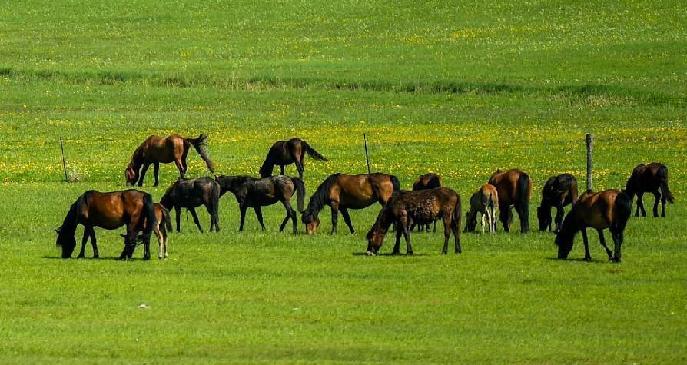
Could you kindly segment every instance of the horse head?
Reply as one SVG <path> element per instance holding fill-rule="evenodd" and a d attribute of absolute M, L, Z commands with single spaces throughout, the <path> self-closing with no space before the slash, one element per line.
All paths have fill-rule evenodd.
<path fill-rule="evenodd" d="M 537 209 L 537 216 L 539 223 L 539 231 L 546 231 L 551 228 L 552 220 L 550 209 L 551 208 L 548 209 L 543 206 L 539 206 Z"/>
<path fill-rule="evenodd" d="M 317 229 L 320 225 L 320 221 L 317 215 L 314 214 L 310 211 L 307 210 L 302 213 L 301 222 L 306 226 L 306 230 L 307 234 L 312 235 L 316 234 Z"/>
<path fill-rule="evenodd" d="M 138 179 L 138 171 L 134 169 L 132 165 L 130 164 L 125 170 L 124 174 L 127 182 L 127 185 L 134 185 Z"/>
<path fill-rule="evenodd" d="M 57 234 L 56 242 L 56 246 L 60 246 L 62 250 L 61 257 L 64 258 L 70 258 L 73 251 L 76 246 L 76 240 L 73 232 L 67 232 L 62 226 L 54 230 Z"/>

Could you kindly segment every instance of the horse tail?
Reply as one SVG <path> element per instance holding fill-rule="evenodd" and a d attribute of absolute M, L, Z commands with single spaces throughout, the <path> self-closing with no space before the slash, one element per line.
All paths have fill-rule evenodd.
<path fill-rule="evenodd" d="M 574 205 L 576 204 L 578 198 L 579 190 L 578 192 L 578 187 L 576 179 L 573 178 L 569 187 L 569 192 L 571 199 L 571 204 Z"/>
<path fill-rule="evenodd" d="M 614 220 L 612 224 L 612 228 L 617 232 L 623 232 L 632 212 L 632 197 L 624 191 L 620 191 L 616 197 L 614 209 Z"/>
<path fill-rule="evenodd" d="M 184 138 L 184 140 L 189 142 L 194 147 L 197 152 L 201 157 L 205 163 L 209 171 L 214 174 L 215 170 L 214 168 L 214 164 L 211 160 L 208 153 L 207 148 L 207 140 L 208 136 L 204 134 L 200 134 L 198 138 Z"/>
<path fill-rule="evenodd" d="M 147 193 L 143 193 L 143 215 L 148 224 L 143 224 L 143 233 L 144 237 L 149 237 L 153 231 L 154 227 L 158 224 L 157 219 L 155 214 L 155 210 L 153 200 L 151 195 Z"/>
<path fill-rule="evenodd" d="M 660 186 L 662 193 L 665 197 L 669 203 L 674 203 L 674 198 L 668 187 L 668 168 L 665 166 L 661 166 L 658 171 L 657 175 L 660 180 Z"/>
<path fill-rule="evenodd" d="M 322 155 L 309 145 L 306 141 L 302 141 L 301 143 L 305 151 L 309 155 L 315 159 L 321 161 L 328 161 L 328 159 Z"/>
<path fill-rule="evenodd" d="M 516 203 L 520 206 L 520 216 L 522 228 L 522 233 L 529 231 L 529 201 L 531 190 L 530 185 L 530 181 L 529 176 L 523 172 L 519 174 L 517 183 L 516 192 L 517 196 L 515 198 Z"/>
<path fill-rule="evenodd" d="M 291 181 L 292 181 L 296 189 L 297 199 L 297 207 L 299 212 L 302 213 L 304 210 L 304 206 L 305 188 L 304 181 L 299 178 L 295 177 L 291 177 Z"/>
<path fill-rule="evenodd" d="M 459 240 L 461 221 L 462 213 L 462 209 L 460 197 L 457 193 L 457 199 L 454 208 L 452 216 L 451 224 L 451 228 L 455 233 L 455 234 Z M 467 230 L 467 225 L 466 228 Z"/>
<path fill-rule="evenodd" d="M 172 224 L 170 215 L 169 210 L 167 210 L 164 206 L 160 205 L 160 206 L 162 213 L 162 220 L 164 221 L 159 223 L 163 223 L 165 228 L 166 228 L 167 232 L 172 232 Z"/>
<path fill-rule="evenodd" d="M 399 179 L 395 176 L 394 175 L 390 175 L 390 179 L 393 187 L 393 192 L 401 191 L 400 190 L 400 183 Z"/>

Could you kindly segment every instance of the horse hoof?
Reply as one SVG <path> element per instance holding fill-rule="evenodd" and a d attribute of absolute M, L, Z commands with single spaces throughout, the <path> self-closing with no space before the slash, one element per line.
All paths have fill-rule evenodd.
<path fill-rule="evenodd" d="M 586 257 L 582 260 L 589 262 L 593 260 L 592 259 L 591 257 Z"/>
<path fill-rule="evenodd" d="M 408 255 L 410 256 L 414 255 L 413 251 L 408 251 L 407 254 Z"/>
<path fill-rule="evenodd" d="M 369 256 L 373 256 L 377 255 L 373 252 L 368 250 L 367 252 L 366 250 L 366 255 Z"/>

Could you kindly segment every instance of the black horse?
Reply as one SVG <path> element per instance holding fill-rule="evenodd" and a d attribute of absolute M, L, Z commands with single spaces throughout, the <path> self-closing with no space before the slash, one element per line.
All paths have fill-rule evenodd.
<path fill-rule="evenodd" d="M 298 138 L 293 138 L 287 141 L 278 141 L 273 144 L 269 151 L 263 164 L 260 169 L 260 176 L 264 178 L 272 175 L 274 165 L 280 165 L 280 174 L 284 176 L 285 170 L 285 165 L 295 163 L 300 179 L 303 180 L 304 164 L 304 158 L 306 153 L 317 160 L 323 161 L 327 161 L 327 159 L 310 146 L 307 142 Z"/>
<path fill-rule="evenodd" d="M 303 181 L 298 178 L 280 175 L 263 178 L 255 178 L 247 176 L 218 176 L 217 181 L 221 189 L 221 196 L 228 191 L 232 192 L 235 196 L 239 205 L 241 216 L 239 231 L 243 231 L 246 211 L 248 207 L 253 207 L 258 220 L 261 226 L 262 230 L 265 230 L 261 207 L 271 205 L 281 201 L 286 210 L 286 216 L 280 226 L 280 231 L 283 231 L 290 218 L 293 222 L 293 232 L 297 234 L 297 215 L 290 203 L 290 199 L 296 192 L 297 196 L 297 206 L 299 211 L 303 211 L 305 188 Z"/>
<path fill-rule="evenodd" d="M 201 233 L 203 231 L 194 208 L 204 204 L 211 218 L 211 223 L 210 230 L 220 231 L 218 212 L 220 193 L 220 186 L 214 179 L 205 177 L 194 179 L 179 179 L 169 187 L 161 199 L 160 203 L 168 210 L 174 208 L 176 215 L 176 223 L 177 231 L 180 233 L 181 208 L 186 208 L 191 214 L 196 225 Z"/>
<path fill-rule="evenodd" d="M 127 230 L 124 248 L 119 259 L 131 259 L 136 243 L 137 233 L 142 231 L 144 246 L 144 259 L 150 259 L 149 242 L 153 226 L 157 225 L 153 201 L 150 194 L 135 190 L 104 192 L 88 191 L 81 195 L 71 206 L 60 228 L 56 230 L 58 234 L 56 244 L 62 248 L 61 258 L 70 258 L 76 245 L 75 232 L 79 223 L 85 227 L 80 250 L 79 258 L 85 257 L 85 246 L 90 236 L 93 252 L 93 257 L 98 259 L 99 255 L 94 227 L 99 227 L 109 230 L 114 230 L 126 224 Z"/>
<path fill-rule="evenodd" d="M 555 224 L 556 224 L 554 232 L 557 233 L 560 229 L 563 220 L 564 212 L 564 207 L 570 204 L 575 204 L 578 197 L 578 188 L 576 178 L 569 174 L 562 174 L 550 177 L 545 184 L 542 191 L 542 199 L 541 204 L 537 209 L 537 215 L 539 223 L 539 231 L 551 230 L 552 226 L 551 210 L 552 206 L 556 208 Z"/>
<path fill-rule="evenodd" d="M 645 192 L 651 192 L 655 198 L 653 209 L 653 213 L 654 217 L 658 217 L 659 198 L 662 206 L 661 217 L 665 217 L 665 210 L 666 200 L 670 203 L 674 203 L 674 198 L 668 187 L 668 168 L 663 164 L 656 162 L 648 164 L 641 164 L 635 167 L 626 185 L 626 191 L 631 199 L 637 194 L 637 204 L 635 216 L 640 216 L 640 209 L 642 216 L 646 217 L 646 211 L 643 204 L 642 197 Z"/>

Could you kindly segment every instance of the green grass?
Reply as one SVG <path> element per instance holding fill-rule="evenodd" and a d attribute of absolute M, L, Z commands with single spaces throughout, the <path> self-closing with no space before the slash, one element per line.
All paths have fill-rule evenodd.
<path fill-rule="evenodd" d="M 680 2 L 424 2 L 371 3 L 361 2 L 68 2 L 0 4 L 0 182 L 3 192 L 0 233 L 0 363 L 373 363 L 684 363 L 687 359 L 687 280 L 683 197 L 687 195 L 687 125 L 687 32 Z M 60 260 L 53 237 L 70 204 L 84 191 L 124 189 L 123 171 L 134 148 L 151 133 L 209 134 L 209 150 L 221 174 L 256 174 L 271 142 L 293 136 L 305 138 L 331 161 L 306 161 L 305 183 L 310 193 L 331 172 L 364 173 L 362 134 L 367 132 L 373 170 L 395 173 L 407 189 L 421 172 L 435 171 L 466 199 L 496 168 L 521 167 L 534 179 L 531 224 L 544 180 L 555 173 L 572 172 L 584 186 L 584 133 L 594 133 L 595 188 L 621 188 L 636 163 L 658 160 L 670 166 L 671 189 L 677 199 L 665 219 L 631 218 L 620 265 L 609 264 L 591 232 L 592 263 L 585 262 L 579 236 L 569 261 L 556 260 L 552 234 L 463 234 L 463 255 L 440 256 L 441 234 L 414 234 L 415 257 L 364 257 L 365 235 L 380 207 L 351 213 L 357 233 L 349 236 L 340 218 L 339 235 L 329 236 L 329 211 L 322 212 L 322 233 L 314 237 L 276 232 L 284 211 L 278 205 L 265 209 L 267 232 L 260 232 L 254 215 L 249 211 L 246 232 L 238 233 L 238 208 L 232 196 L 222 198 L 219 234 L 199 234 L 184 214 L 181 233 L 171 235 L 169 260 L 115 262 L 123 245 L 119 233 L 97 230 L 102 260 Z M 161 169 L 161 187 L 152 189 L 150 174 L 145 187 L 158 200 L 177 172 L 168 164 Z M 59 139 L 64 138 L 69 170 L 80 182 L 63 184 Z M 191 152 L 190 176 L 205 175 L 202 161 Z M 207 228 L 210 219 L 203 210 L 200 221 Z M 381 252 L 390 253 L 390 235 Z"/>

